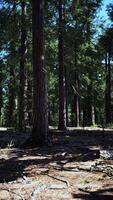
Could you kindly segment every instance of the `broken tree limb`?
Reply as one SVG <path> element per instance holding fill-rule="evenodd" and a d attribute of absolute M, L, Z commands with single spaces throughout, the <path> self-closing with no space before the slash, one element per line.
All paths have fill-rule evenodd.
<path fill-rule="evenodd" d="M 68 186 L 66 187 L 70 187 L 70 185 L 68 181 L 60 178 L 59 177 L 55 177 L 51 175 L 47 174 L 47 176 L 49 176 L 51 178 L 55 179 L 64 183 Z"/>

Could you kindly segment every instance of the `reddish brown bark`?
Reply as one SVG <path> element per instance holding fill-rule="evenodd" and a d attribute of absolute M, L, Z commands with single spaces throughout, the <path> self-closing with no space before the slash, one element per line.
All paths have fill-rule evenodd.
<path fill-rule="evenodd" d="M 45 1 L 43 0 L 32 0 L 32 5 L 33 33 L 33 126 L 32 135 L 34 142 L 35 142 L 40 145 L 44 144 L 47 142 L 48 124 L 48 110 L 47 91 L 47 74 L 46 69 L 44 63 L 44 30 L 43 26 L 44 18 L 44 5 Z"/>
<path fill-rule="evenodd" d="M 58 53 L 59 59 L 59 123 L 58 127 L 61 131 L 62 130 L 66 129 L 66 99 L 65 82 L 65 75 L 64 58 L 64 47 L 63 30 L 63 5 L 62 0 L 59 0 L 59 35 L 58 42 L 59 40 L 58 47 L 59 55 Z"/>

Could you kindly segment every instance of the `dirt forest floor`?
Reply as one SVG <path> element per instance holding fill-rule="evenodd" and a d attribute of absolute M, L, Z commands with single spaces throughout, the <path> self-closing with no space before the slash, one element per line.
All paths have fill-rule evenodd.
<path fill-rule="evenodd" d="M 29 136 L 29 133 L 20 133 L 13 131 L 9 131 L 1 130 L 0 133 L 0 200 L 70 200 L 74 199 L 81 200 L 99 200 L 97 199 L 106 200 L 113 199 L 113 130 L 106 130 L 104 131 L 100 129 L 98 130 L 91 129 L 79 130 L 72 130 L 74 129 L 63 132 L 52 130 L 51 133 L 52 143 L 48 147 L 36 148 L 23 148 L 22 145 Z"/>

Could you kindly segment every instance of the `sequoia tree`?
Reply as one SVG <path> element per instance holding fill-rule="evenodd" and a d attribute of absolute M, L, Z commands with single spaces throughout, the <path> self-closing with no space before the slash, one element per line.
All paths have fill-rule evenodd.
<path fill-rule="evenodd" d="M 25 69 L 26 53 L 26 28 L 25 24 L 26 25 L 25 21 L 26 19 L 25 20 L 26 14 L 26 4 L 24 0 L 21 3 L 21 8 L 22 12 L 21 17 L 21 41 L 20 56 L 20 74 L 19 72 L 20 77 L 19 92 L 19 127 L 20 131 L 22 131 L 24 127 L 24 100 L 25 84 L 25 78 L 26 80 L 25 73 Z"/>
<path fill-rule="evenodd" d="M 63 30 L 63 16 L 64 18 L 63 13 L 64 12 L 63 5 L 63 1 L 61 0 L 59 0 L 59 38 L 58 49 L 59 55 L 58 53 L 59 59 L 59 129 L 63 130 L 64 129 L 66 128 L 66 99 L 65 82 L 65 76 L 64 59 L 64 47 Z"/>
<path fill-rule="evenodd" d="M 46 69 L 44 63 L 44 5 L 45 1 L 43 0 L 32 0 L 32 17 L 33 45 L 33 124 L 32 137 L 34 142 L 36 142 L 36 144 L 41 145 L 45 144 L 47 140 L 48 126 L 48 109 L 47 90 L 47 80 L 46 73 L 47 75 Z"/>

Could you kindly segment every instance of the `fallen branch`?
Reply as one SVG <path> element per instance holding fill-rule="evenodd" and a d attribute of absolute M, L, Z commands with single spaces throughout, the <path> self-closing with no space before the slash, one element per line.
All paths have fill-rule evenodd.
<path fill-rule="evenodd" d="M 51 178 L 55 179 L 64 183 L 68 186 L 66 187 L 70 187 L 70 185 L 68 181 L 57 177 L 55 177 L 47 173 L 48 171 L 49 173 L 49 169 L 47 172 L 43 172 L 39 174 L 44 175 L 45 175 Z"/>
<path fill-rule="evenodd" d="M 51 178 L 55 179 L 64 183 L 68 186 L 66 187 L 70 187 L 70 185 L 68 181 L 60 178 L 59 177 L 55 177 L 51 175 L 47 174 L 45 174 Z"/>

